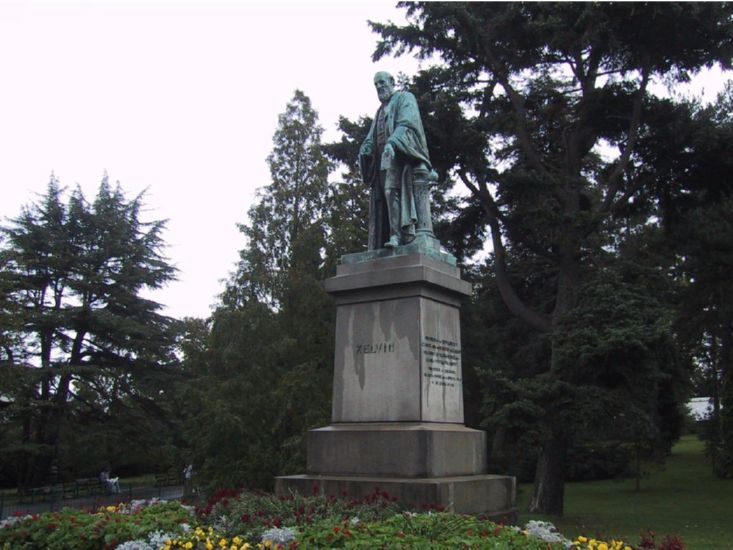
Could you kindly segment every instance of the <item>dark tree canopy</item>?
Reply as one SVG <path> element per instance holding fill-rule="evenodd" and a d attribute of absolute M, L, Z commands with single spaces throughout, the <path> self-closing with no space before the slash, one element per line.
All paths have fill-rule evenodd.
<path fill-rule="evenodd" d="M 618 265 L 626 238 L 660 219 L 665 196 L 679 194 L 679 182 L 665 177 L 664 150 L 675 138 L 668 124 L 683 117 L 684 108 L 650 94 L 651 82 L 682 83 L 699 69 L 717 64 L 729 69 L 733 50 L 733 7 L 724 3 L 417 3 L 401 3 L 408 13 L 408 25 L 371 23 L 381 37 L 373 58 L 410 52 L 423 59 L 438 59 L 437 63 L 419 74 L 414 84 L 437 105 L 453 105 L 455 109 L 435 109 L 452 139 L 439 150 L 441 170 L 464 183 L 484 215 L 473 220 L 489 225 L 493 247 L 493 275 L 504 303 L 513 314 L 535 330 L 550 335 L 549 359 L 545 362 L 548 385 L 572 383 L 582 371 L 598 369 L 603 349 L 622 327 L 644 322 L 633 306 L 645 281 L 643 273 L 630 274 Z M 561 514 L 563 506 L 563 462 L 572 434 L 558 415 L 545 414 L 546 428 L 535 478 L 534 510 Z M 584 357 L 596 357 L 590 363 L 580 360 L 583 350 L 565 337 L 584 331 L 582 310 L 587 292 L 604 288 L 615 295 L 605 326 L 597 326 Z M 519 260 L 544 265 L 544 299 L 533 299 L 510 273 Z M 637 354 L 632 361 L 641 361 L 652 373 L 657 359 Z M 582 375 L 600 389 L 608 389 L 608 380 Z M 658 163 L 647 163 L 651 154 L 658 157 Z"/>
<path fill-rule="evenodd" d="M 78 414 L 108 415 L 123 398 L 155 404 L 149 391 L 158 371 L 176 363 L 172 351 L 172 320 L 160 314 L 161 305 L 140 295 L 143 290 L 159 288 L 172 279 L 175 271 L 162 254 L 164 221 L 146 222 L 141 221 L 142 195 L 128 201 L 119 185 L 112 187 L 105 175 L 93 203 L 88 203 L 78 187 L 66 202 L 57 180 L 52 178 L 45 195 L 25 209 L 2 230 L 5 241 L 2 248 L 4 303 L 1 332 L 14 338 L 5 345 L 2 370 L 16 374 L 2 379 L 11 382 L 9 390 L 0 393 L 12 395 L 12 422 L 8 425 L 16 439 L 11 451 L 19 465 L 18 480 L 26 484 L 43 482 L 51 460 L 56 459 L 63 426 Z M 20 384 L 12 384 L 13 379 L 24 381 Z"/>

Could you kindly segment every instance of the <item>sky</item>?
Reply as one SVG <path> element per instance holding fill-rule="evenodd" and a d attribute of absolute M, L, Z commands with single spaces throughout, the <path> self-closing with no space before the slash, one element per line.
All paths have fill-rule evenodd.
<path fill-rule="evenodd" d="M 404 22 L 404 13 L 391 2 L 330 1 L 326 2 L 162 0 L 0 1 L 0 223 L 4 224 L 45 191 L 52 172 L 69 191 L 78 184 L 91 201 L 106 171 L 112 183 L 119 182 L 130 198 L 145 191 L 145 220 L 168 219 L 166 255 L 179 270 L 178 280 L 147 296 L 165 305 L 166 315 L 207 317 L 246 242 L 236 226 L 244 221 L 257 189 L 270 183 L 266 161 L 279 116 L 297 88 L 307 93 L 319 114 L 325 140 L 337 139 L 336 123 L 340 114 L 351 118 L 373 114 L 379 104 L 371 80 L 378 69 L 415 75 L 420 65 L 411 57 L 370 61 L 377 39 L 366 20 Z M 709 100 L 722 88 L 723 77 L 715 71 L 695 81 L 692 87 Z"/>
<path fill-rule="evenodd" d="M 377 39 L 366 20 L 404 22 L 403 10 L 396 9 L 393 2 L 311 2 L 121 1 L 49 2 L 0 0 L 0 223 L 4 224 L 45 191 L 52 172 L 69 191 L 78 184 L 91 201 L 106 170 L 112 183 L 119 181 L 129 198 L 145 191 L 143 220 L 167 219 L 166 254 L 179 271 L 177 281 L 148 296 L 165 305 L 166 315 L 207 317 L 246 240 L 235 225 L 244 221 L 256 189 L 270 182 L 266 161 L 279 116 L 297 88 L 307 93 L 319 114 L 325 140 L 339 138 L 335 128 L 339 116 L 372 115 L 379 104 L 371 81 L 376 70 L 415 74 L 419 64 L 410 58 L 386 59 L 376 64 L 370 61 Z"/>

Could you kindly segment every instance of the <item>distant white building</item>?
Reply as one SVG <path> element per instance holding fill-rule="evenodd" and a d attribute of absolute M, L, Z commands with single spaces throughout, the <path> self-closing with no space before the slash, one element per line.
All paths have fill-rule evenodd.
<path fill-rule="evenodd" d="M 707 420 L 711 415 L 713 410 L 713 403 L 712 398 L 706 397 L 697 397 L 692 399 L 687 403 L 687 407 L 692 417 L 697 421 Z"/>

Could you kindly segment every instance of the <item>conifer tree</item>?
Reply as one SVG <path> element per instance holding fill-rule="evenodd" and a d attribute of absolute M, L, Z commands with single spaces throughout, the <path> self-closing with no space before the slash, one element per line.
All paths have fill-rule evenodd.
<path fill-rule="evenodd" d="M 646 113 L 652 98 L 650 83 L 657 78 L 670 83 L 684 81 L 701 68 L 716 63 L 731 67 L 732 8 L 729 4 L 650 3 L 404 3 L 410 23 L 405 26 L 372 24 L 381 37 L 374 57 L 413 51 L 421 58 L 438 57 L 444 62 L 422 72 L 419 78 L 447 102 L 462 107 L 449 130 L 454 137 L 452 170 L 480 205 L 491 232 L 497 286 L 508 309 L 526 324 L 552 338 L 547 382 L 565 382 L 562 333 L 576 315 L 583 293 L 593 285 L 624 230 L 631 211 L 652 181 L 639 156 L 640 135 L 656 131 Z M 565 458 L 572 432 L 560 415 L 547 415 L 531 508 L 536 512 L 562 514 Z M 530 254 L 551 264 L 553 272 L 553 298 L 541 307 L 532 307 L 513 284 L 508 271 L 508 259 L 513 250 L 519 255 Z"/>
<path fill-rule="evenodd" d="M 304 468 L 303 438 L 307 429 L 327 422 L 332 370 L 333 305 L 322 287 L 332 230 L 328 209 L 333 192 L 327 181 L 329 163 L 322 150 L 317 114 L 306 94 L 297 90 L 279 119 L 268 161 L 272 181 L 259 190 L 246 222 L 238 226 L 247 239 L 236 271 L 227 282 L 221 303 L 214 314 L 206 351 L 191 363 L 199 382 L 192 397 L 202 412 L 190 422 L 195 467 L 207 487 L 244 484 L 250 487 L 271 488 L 275 474 L 294 473 Z"/>
<path fill-rule="evenodd" d="M 2 368 L 21 373 L 23 384 L 12 387 L 12 419 L 19 427 L 15 458 L 21 465 L 18 475 L 21 485 L 43 484 L 53 458 L 58 458 L 61 434 L 65 424 L 81 409 L 92 410 L 103 416 L 125 395 L 134 395 L 144 401 L 143 383 L 157 368 L 173 363 L 171 320 L 159 313 L 161 305 L 140 295 L 141 290 L 159 288 L 174 277 L 174 270 L 162 255 L 164 221 L 144 222 L 140 219 L 142 196 L 127 200 L 119 184 L 112 188 L 105 174 L 93 203 L 88 204 L 79 188 L 73 191 L 66 204 L 58 180 L 52 177 L 44 197 L 29 206 L 2 231 L 4 236 L 2 281 L 13 309 L 2 311 L 3 332 L 13 333 L 22 343 L 27 355 L 20 358 L 9 354 Z"/>

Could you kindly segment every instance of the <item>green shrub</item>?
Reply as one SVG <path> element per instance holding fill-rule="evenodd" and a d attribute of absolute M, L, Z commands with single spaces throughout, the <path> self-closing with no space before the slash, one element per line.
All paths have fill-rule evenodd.
<path fill-rule="evenodd" d="M 233 490 L 221 490 L 212 495 L 204 506 L 197 509 L 197 514 L 200 520 L 215 527 L 218 532 L 231 537 L 237 535 L 244 536 L 249 540 L 259 540 L 260 535 L 267 529 L 284 527 L 301 527 L 324 521 L 334 524 L 357 516 L 362 521 L 371 521 L 391 517 L 403 509 L 394 498 L 384 491 L 378 490 L 364 498 L 358 499 L 337 499 L 333 497 L 318 495 L 306 497 L 296 494 L 284 497 L 280 497 L 267 493 Z"/>
<path fill-rule="evenodd" d="M 565 549 L 562 543 L 551 543 L 532 537 L 515 527 L 506 527 L 471 516 L 458 515 L 447 513 L 433 513 L 413 514 L 408 512 L 395 515 L 388 519 L 369 523 L 360 521 L 348 520 L 335 525 L 326 521 L 307 527 L 298 538 L 298 549 L 320 548 L 407 549 L 451 549 L 462 548 L 544 550 Z"/>
<path fill-rule="evenodd" d="M 105 507 L 94 513 L 68 508 L 55 512 L 51 512 L 24 518 L 0 529 L 0 548 L 8 547 L 14 550 L 32 550 L 42 548 L 46 550 L 90 550 L 111 549 L 123 542 L 144 537 L 152 531 L 178 531 L 182 523 L 191 522 L 193 518 L 191 513 L 177 502 L 160 502 L 131 511 L 126 506 L 117 507 L 113 506 Z"/>

